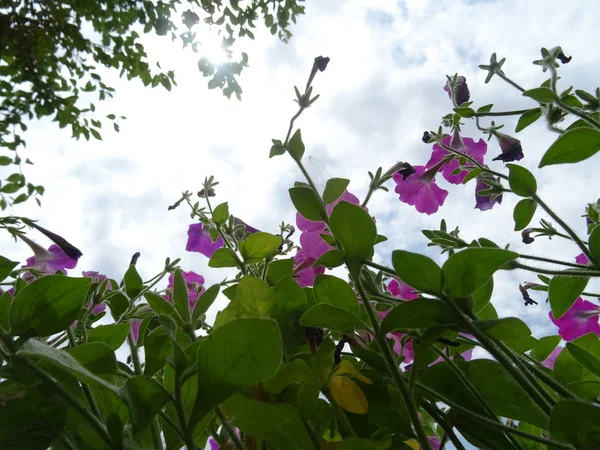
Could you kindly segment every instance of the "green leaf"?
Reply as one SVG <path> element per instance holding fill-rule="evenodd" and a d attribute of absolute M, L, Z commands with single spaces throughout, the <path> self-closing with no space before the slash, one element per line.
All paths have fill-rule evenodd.
<path fill-rule="evenodd" d="M 546 450 L 547 448 L 544 444 L 534 441 L 528 439 L 514 434 L 514 437 L 521 446 L 523 450 Z M 538 437 L 542 437 L 542 429 L 533 425 L 528 424 L 524 422 L 520 422 L 517 427 L 518 431 L 519 430 Z"/>
<path fill-rule="evenodd" d="M 107 300 L 112 316 L 115 321 L 119 321 L 121 317 L 127 310 L 130 302 L 126 295 L 119 291 L 114 291 Z"/>
<path fill-rule="evenodd" d="M 327 217 L 318 195 L 311 187 L 295 187 L 288 190 L 293 204 L 298 212 L 306 219 L 314 221 L 322 221 Z"/>
<path fill-rule="evenodd" d="M 0 256 L 0 282 L 4 281 L 10 274 L 19 263 L 17 262 L 12 261 L 2 256 Z"/>
<path fill-rule="evenodd" d="M 509 185 L 511 190 L 517 195 L 523 197 L 530 197 L 536 194 L 537 188 L 537 183 L 532 173 L 527 169 L 525 167 L 514 164 L 507 164 L 509 171 Z"/>
<path fill-rule="evenodd" d="M 274 235 L 264 232 L 258 232 L 252 234 L 246 238 L 242 245 L 240 245 L 240 251 L 246 264 L 251 264 L 256 263 L 274 254 L 281 244 L 282 240 L 281 236 Z"/>
<path fill-rule="evenodd" d="M 198 381 L 198 395 L 190 419 L 190 424 L 192 428 L 208 413 L 238 390 L 267 379 L 276 373 L 280 365 L 282 357 L 282 346 L 280 333 L 276 322 L 270 319 L 252 318 L 241 318 L 228 321 L 212 331 L 209 338 L 203 340 L 199 347 L 197 357 Z"/>
<path fill-rule="evenodd" d="M 331 269 L 343 265 L 345 261 L 345 253 L 338 249 L 334 249 L 325 253 L 318 258 L 313 265 L 314 267 L 322 266 Z"/>
<path fill-rule="evenodd" d="M 318 377 L 321 381 L 323 385 L 327 385 L 329 380 L 331 369 L 333 362 L 333 358 L 336 346 L 332 339 L 327 338 L 319 345 L 315 354 L 312 360 L 313 368 Z"/>
<path fill-rule="evenodd" d="M 533 349 L 531 353 L 534 359 L 540 362 L 545 361 L 552 352 L 557 347 L 561 340 L 561 336 L 546 336 L 539 339 L 537 345 Z"/>
<path fill-rule="evenodd" d="M 596 406 L 576 400 L 560 400 L 554 407 L 551 413 L 550 420 L 550 433 L 552 438 L 556 440 L 573 444 L 575 448 L 584 449 L 591 449 L 600 448 L 600 408 Z"/>
<path fill-rule="evenodd" d="M 296 161 L 300 161 L 302 159 L 305 149 L 305 147 L 302 141 L 301 134 L 301 130 L 298 128 L 290 140 L 288 144 L 288 150 L 290 154 Z M 311 220 L 313 219 L 308 219 Z"/>
<path fill-rule="evenodd" d="M 179 269 L 177 269 L 174 274 L 173 297 L 175 308 L 180 316 L 184 323 L 190 323 L 190 314 L 189 299 L 187 287 L 182 271 Z"/>
<path fill-rule="evenodd" d="M 172 347 L 169 339 L 165 332 L 161 329 L 156 329 L 145 337 L 144 343 L 145 355 L 144 375 L 152 376 L 164 367 L 167 357 L 170 355 Z"/>
<path fill-rule="evenodd" d="M 192 322 L 196 323 L 201 315 L 205 313 L 215 301 L 220 291 L 220 284 L 215 284 L 207 289 L 198 299 L 195 305 L 193 312 Z"/>
<path fill-rule="evenodd" d="M 315 382 L 315 375 L 303 359 L 296 359 L 288 364 L 282 364 L 276 374 L 271 377 L 262 383 L 265 390 L 270 393 L 275 394 L 280 394 L 285 388 L 291 384 L 300 383 L 311 383 Z"/>
<path fill-rule="evenodd" d="M 523 354 L 533 348 L 537 345 L 538 341 L 537 339 L 530 335 L 525 337 L 507 341 L 505 344 L 519 354 Z"/>
<path fill-rule="evenodd" d="M 0 166 L 5 166 L 10 165 L 13 161 L 14 160 L 10 157 L 6 156 L 0 156 Z"/>
<path fill-rule="evenodd" d="M 91 278 L 72 278 L 59 275 L 49 275 L 38 279 L 20 290 L 13 301 L 10 313 L 11 330 L 14 335 L 21 335 L 31 329 L 35 330 L 39 336 L 49 336 L 66 329 L 76 320 L 82 307 L 91 282 Z"/>
<path fill-rule="evenodd" d="M 124 276 L 123 280 L 125 287 L 126 292 L 128 296 L 132 299 L 136 297 L 142 291 L 143 287 L 143 281 L 136 268 L 135 265 L 130 265 L 127 271 Z"/>
<path fill-rule="evenodd" d="M 114 386 L 97 376 L 80 364 L 74 356 L 64 351 L 55 348 L 35 339 L 28 339 L 21 347 L 17 353 L 21 356 L 28 357 L 37 358 L 55 367 L 64 371 L 83 383 L 89 384 L 106 388 L 118 394 L 119 390 Z M 99 342 L 93 345 L 101 345 Z"/>
<path fill-rule="evenodd" d="M 336 201 L 343 194 L 350 182 L 350 180 L 341 178 L 332 178 L 327 181 L 325 189 L 323 194 L 323 198 L 324 202 L 328 205 Z"/>
<path fill-rule="evenodd" d="M 546 152 L 542 158 L 539 165 L 540 168 L 545 166 L 559 164 L 580 162 L 592 156 L 600 150 L 600 131 L 592 128 L 575 128 L 559 136 Z"/>
<path fill-rule="evenodd" d="M 438 294 L 442 292 L 444 281 L 444 274 L 437 264 L 427 256 L 402 250 L 394 250 L 392 253 L 392 262 L 396 273 L 404 282 L 413 288 L 422 292 L 432 294 Z"/>
<path fill-rule="evenodd" d="M 237 287 L 235 301 L 234 303 L 237 314 L 241 316 L 258 317 L 269 317 L 270 311 L 275 302 L 275 295 L 264 281 L 253 276 L 245 275 L 240 281 Z"/>
<path fill-rule="evenodd" d="M 504 433 L 497 428 L 481 423 L 474 421 L 471 416 L 468 416 L 458 410 L 450 409 L 447 414 L 448 419 L 468 442 L 478 449 L 515 449 L 516 447 L 509 441 Z"/>
<path fill-rule="evenodd" d="M 162 328 L 166 333 L 171 343 L 172 349 L 172 354 L 168 356 L 166 361 L 170 366 L 175 368 L 177 374 L 181 374 L 189 366 L 190 358 L 185 353 L 178 339 L 178 332 L 181 334 L 182 330 L 177 328 L 175 321 L 171 316 L 160 315 L 157 317 Z"/>
<path fill-rule="evenodd" d="M 149 425 L 151 421 L 171 398 L 170 394 L 160 385 L 153 379 L 147 376 L 139 375 L 130 378 L 126 380 L 123 386 L 123 397 L 129 408 L 131 420 L 134 432 L 141 432 Z"/>
<path fill-rule="evenodd" d="M 353 290 L 348 283 L 341 279 L 330 275 L 318 274 L 314 282 L 313 292 L 317 303 L 326 303 L 346 310 L 355 315 L 359 314 L 359 305 L 358 300 Z"/>
<path fill-rule="evenodd" d="M 479 359 L 469 362 L 470 368 L 468 378 L 497 415 L 529 423 L 543 428 L 547 428 L 547 417 L 526 392 L 498 362 L 491 360 Z"/>
<path fill-rule="evenodd" d="M 218 249 L 214 252 L 209 261 L 208 266 L 213 268 L 238 267 L 239 261 L 235 253 L 232 249 L 225 247 Z"/>
<path fill-rule="evenodd" d="M 294 265 L 294 261 L 293 257 L 288 259 L 283 259 L 272 261 L 269 265 L 267 271 L 267 277 L 266 277 L 268 284 L 272 286 L 274 285 L 285 276 L 293 274 Z"/>
<path fill-rule="evenodd" d="M 548 295 L 552 313 L 555 319 L 561 318 L 569 309 L 584 290 L 588 283 L 589 279 L 584 277 L 564 276 L 554 276 L 551 280 L 548 287 Z"/>
<path fill-rule="evenodd" d="M 330 220 L 330 228 L 333 235 L 340 243 L 344 250 L 348 259 L 353 260 L 358 262 L 371 259 L 374 253 L 374 247 L 377 234 L 375 223 L 369 214 L 364 209 L 359 206 L 343 201 L 335 206 L 332 212 Z"/>
<path fill-rule="evenodd" d="M 515 207 L 513 214 L 515 225 L 514 231 L 520 231 L 527 227 L 527 226 L 531 221 L 535 213 L 537 206 L 537 202 L 534 200 L 526 198 L 519 201 Z"/>
<path fill-rule="evenodd" d="M 569 351 L 575 360 L 584 367 L 597 376 L 600 377 L 600 359 L 595 356 L 591 353 L 579 346 L 571 342 L 566 343 L 566 347 Z"/>
<path fill-rule="evenodd" d="M 458 108 L 454 108 L 454 112 L 460 116 L 464 118 L 470 118 L 474 116 L 475 116 L 475 112 L 472 108 L 464 107 L 460 107 Z"/>
<path fill-rule="evenodd" d="M 212 214 L 212 218 L 215 223 L 219 225 L 226 223 L 229 217 L 228 203 L 225 202 L 215 207 Z"/>
<path fill-rule="evenodd" d="M 531 335 L 531 331 L 527 325 L 520 319 L 512 317 L 489 320 L 477 320 L 473 322 L 489 336 L 495 339 L 505 341 L 509 341 L 521 339 Z"/>
<path fill-rule="evenodd" d="M 361 330 L 370 329 L 356 315 L 344 309 L 325 303 L 319 303 L 306 311 L 300 319 L 300 324 L 306 327 L 323 328 L 327 328 L 334 331 L 343 331 L 354 327 Z"/>
<path fill-rule="evenodd" d="M 523 92 L 522 95 L 529 97 L 541 103 L 553 103 L 555 98 L 554 92 L 550 89 L 541 87 L 542 88 L 536 88 L 528 90 Z"/>
<path fill-rule="evenodd" d="M 233 424 L 243 432 L 266 442 L 273 448 L 296 450 L 310 449 L 314 447 L 305 427 L 298 410 L 292 406 L 284 403 L 272 404 L 256 401 L 238 393 L 232 396 L 226 403 L 227 412 L 231 415 Z"/>
<path fill-rule="evenodd" d="M 10 331 L 10 319 L 9 317 L 13 299 L 10 293 L 8 291 L 0 295 L 0 329 L 6 332 Z"/>
<path fill-rule="evenodd" d="M 130 325 L 126 323 L 118 324 L 100 325 L 92 329 L 87 332 L 88 342 L 102 342 L 106 344 L 114 351 L 115 351 L 121 347 L 125 340 L 129 331 Z"/>
<path fill-rule="evenodd" d="M 386 450 L 390 448 L 390 443 L 389 439 L 384 442 L 367 439 L 353 438 L 348 438 L 338 444 L 340 444 L 337 448 L 337 450 Z M 413 447 L 406 446 L 402 448 L 409 450 Z"/>
<path fill-rule="evenodd" d="M 494 273 L 508 262 L 517 258 L 518 254 L 507 250 L 492 248 L 468 248 L 453 255 L 446 261 L 442 268 L 445 276 L 445 290 L 452 298 L 458 298 L 466 296 L 478 290 L 492 277 Z"/>
<path fill-rule="evenodd" d="M 595 401 L 600 393 L 600 378 L 576 361 L 570 352 L 564 350 L 559 353 L 554 365 L 554 376 L 556 380 L 577 396 L 588 401 Z M 589 333 L 574 340 L 573 343 L 595 356 L 596 358 L 600 358 L 600 342 L 597 336 L 593 333 Z"/>
<path fill-rule="evenodd" d="M 285 153 L 286 149 L 281 143 L 276 143 L 271 146 L 271 147 L 269 155 L 269 159 L 275 156 L 283 155 Z"/>
<path fill-rule="evenodd" d="M 542 115 L 541 108 L 535 108 L 530 110 L 529 110 L 522 114 L 519 119 L 516 127 L 515 132 L 519 132 L 526 128 L 530 125 L 537 121 Z"/>
<path fill-rule="evenodd" d="M 489 304 L 493 293 L 494 285 L 493 278 L 490 278 L 482 287 L 473 293 L 473 311 L 478 314 L 485 306 Z"/>
<path fill-rule="evenodd" d="M 600 227 L 596 226 L 590 235 L 588 240 L 590 252 L 591 252 L 594 259 L 598 262 L 600 262 Z"/>
<path fill-rule="evenodd" d="M 66 349 L 66 352 L 76 359 L 79 363 L 92 373 L 99 376 L 116 374 L 118 370 L 116 357 L 113 348 L 102 342 L 90 342 Z"/>
<path fill-rule="evenodd" d="M 152 309 L 155 313 L 160 314 L 169 315 L 175 312 L 173 305 L 162 297 L 154 292 L 148 291 L 143 294 L 148 304 Z"/>
<path fill-rule="evenodd" d="M 407 301 L 396 306 L 386 315 L 381 324 L 381 333 L 386 334 L 392 331 L 411 329 L 426 329 L 438 326 L 455 325 L 457 320 L 453 309 L 442 301 L 438 300 L 423 298 L 419 298 L 409 301 Z"/>

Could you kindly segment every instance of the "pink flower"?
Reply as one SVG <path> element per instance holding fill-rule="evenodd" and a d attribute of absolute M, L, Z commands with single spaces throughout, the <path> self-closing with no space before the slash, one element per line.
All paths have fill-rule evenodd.
<path fill-rule="evenodd" d="M 426 166 L 414 166 L 415 172 L 404 180 L 401 174 L 394 173 L 393 178 L 397 185 L 395 191 L 399 196 L 400 201 L 416 207 L 417 211 L 421 213 L 425 213 L 429 215 L 435 213 L 444 202 L 449 192 L 437 186 L 434 180 L 436 172 L 440 168 L 436 166 L 426 171 Z"/>
<path fill-rule="evenodd" d="M 589 265 L 590 263 L 590 262 L 587 256 L 583 253 L 582 253 L 575 258 L 575 262 L 578 264 L 585 265 Z"/>
<path fill-rule="evenodd" d="M 555 319 L 551 311 L 549 314 L 551 321 L 559 328 L 558 333 L 565 341 L 571 341 L 583 335 L 590 333 L 594 333 L 600 337 L 600 326 L 598 316 L 600 313 L 600 307 L 579 297 L 562 317 Z"/>
<path fill-rule="evenodd" d="M 204 277 L 192 271 L 187 272 L 183 271 L 182 273 L 186 284 L 190 307 L 193 309 L 197 300 L 205 290 L 204 285 L 205 281 Z M 168 281 L 167 294 L 162 297 L 171 302 L 173 300 L 172 293 L 174 285 L 174 274 L 170 274 Z"/>
<path fill-rule="evenodd" d="M 541 364 L 549 369 L 553 369 L 557 358 L 563 349 L 565 347 L 559 346 L 557 346 L 550 354 Z"/>
<path fill-rule="evenodd" d="M 27 259 L 23 268 L 31 268 L 49 275 L 55 274 L 57 272 L 67 273 L 67 269 L 71 269 L 75 268 L 77 264 L 77 260 L 71 258 L 57 245 L 53 244 L 46 250 L 36 244 L 34 250 L 35 255 Z"/>
<path fill-rule="evenodd" d="M 414 289 L 405 283 L 394 279 L 388 283 L 387 287 L 392 296 L 402 299 L 406 300 L 410 300 L 418 298 L 418 294 L 415 293 Z"/>
<path fill-rule="evenodd" d="M 322 266 L 312 267 L 316 259 L 308 257 L 306 251 L 302 249 L 299 249 L 295 256 L 295 274 L 296 280 L 301 287 L 308 287 L 314 285 L 314 280 L 318 274 L 323 274 L 326 269 Z"/>
<path fill-rule="evenodd" d="M 138 342 L 140 328 L 142 321 L 141 319 L 135 319 L 133 320 L 132 320 L 130 325 L 133 336 L 136 343 Z"/>
<path fill-rule="evenodd" d="M 441 443 L 438 438 L 434 436 L 429 436 L 428 439 L 429 444 L 432 450 L 439 450 L 441 445 Z"/>
<path fill-rule="evenodd" d="M 441 142 L 451 148 L 472 157 L 481 164 L 483 164 L 484 156 L 487 151 L 487 144 L 482 138 L 477 142 L 470 138 L 462 138 L 456 129 L 453 136 L 446 136 Z M 453 184 L 462 184 L 469 171 L 464 170 L 457 174 L 453 175 L 452 172 L 459 168 L 459 164 L 458 157 L 455 158 L 444 164 L 441 172 L 444 178 L 449 182 Z M 451 154 L 451 152 L 434 143 L 432 155 L 425 167 L 428 169 L 433 167 Z M 466 162 L 464 166 L 473 166 L 471 162 Z"/>
<path fill-rule="evenodd" d="M 186 251 L 193 252 L 198 252 L 209 258 L 213 255 L 215 251 L 224 245 L 222 238 L 218 236 L 217 241 L 213 242 L 208 230 L 202 223 L 196 223 L 189 226 L 188 233 L 188 239 L 186 247 Z"/>

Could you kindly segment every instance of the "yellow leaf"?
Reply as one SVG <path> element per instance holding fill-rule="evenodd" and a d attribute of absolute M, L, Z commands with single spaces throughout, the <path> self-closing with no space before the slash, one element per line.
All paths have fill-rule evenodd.
<path fill-rule="evenodd" d="M 332 375 L 332 377 L 338 376 L 344 374 L 349 374 L 367 384 L 372 384 L 372 381 L 359 373 L 356 369 L 352 363 L 346 360 L 341 360 L 339 365 Z"/>
<path fill-rule="evenodd" d="M 357 414 L 366 414 L 368 411 L 368 402 L 364 394 L 358 385 L 353 381 L 345 376 L 333 376 L 329 382 L 329 389 L 332 396 L 339 406 L 348 411 Z"/>
<path fill-rule="evenodd" d="M 420 446 L 418 442 L 414 439 L 404 441 L 405 445 L 406 444 L 410 447 L 415 450 L 420 450 Z"/>

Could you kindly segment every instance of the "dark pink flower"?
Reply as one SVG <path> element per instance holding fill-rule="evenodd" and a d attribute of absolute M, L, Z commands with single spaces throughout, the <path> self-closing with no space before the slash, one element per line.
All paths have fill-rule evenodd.
<path fill-rule="evenodd" d="M 224 245 L 222 238 L 218 236 L 217 241 L 213 242 L 208 230 L 208 227 L 201 223 L 196 223 L 189 226 L 188 233 L 188 239 L 186 247 L 186 251 L 193 252 L 198 252 L 209 258 L 213 255 L 215 251 Z"/>
<path fill-rule="evenodd" d="M 138 341 L 140 328 L 142 321 L 141 319 L 133 319 L 130 324 L 132 333 L 135 341 L 137 343 Z"/>
<path fill-rule="evenodd" d="M 301 248 L 296 254 L 294 259 L 295 273 L 296 280 L 301 287 L 305 287 L 312 286 L 317 275 L 325 273 L 325 268 L 322 266 L 318 266 L 314 268 L 312 266 L 316 260 L 308 257 L 306 251 Z"/>
<path fill-rule="evenodd" d="M 476 203 L 475 208 L 482 211 L 486 211 L 492 209 L 495 204 L 500 204 L 502 201 L 502 195 L 497 196 L 494 200 L 491 200 L 491 196 L 485 195 L 480 195 L 479 192 L 491 188 L 483 180 L 482 176 L 478 176 L 476 180 L 475 195 Z"/>
<path fill-rule="evenodd" d="M 212 438 L 210 438 L 209 441 L 210 446 L 210 450 L 218 450 L 220 449 L 220 445 Z"/>
<path fill-rule="evenodd" d="M 589 265 L 590 263 L 590 262 L 587 256 L 583 253 L 582 253 L 575 258 L 575 262 L 578 264 L 585 265 Z"/>
<path fill-rule="evenodd" d="M 455 150 L 470 156 L 483 165 L 484 157 L 487 151 L 487 144 L 482 138 L 477 142 L 470 138 L 462 138 L 457 129 L 452 136 L 448 135 L 442 141 L 443 144 Z M 469 172 L 463 169 L 460 173 L 454 175 L 451 173 L 460 167 L 458 157 L 455 158 L 444 164 L 441 172 L 444 178 L 449 182 L 453 184 L 461 184 Z M 445 158 L 452 154 L 440 145 L 434 144 L 432 154 L 426 166 L 427 169 L 431 168 L 442 161 Z M 467 161 L 463 166 L 473 166 L 473 164 Z"/>
<path fill-rule="evenodd" d="M 464 103 L 468 102 L 470 98 L 470 94 L 466 80 L 465 76 L 459 76 L 457 80 L 457 85 L 455 91 L 455 98 L 456 104 L 460 106 Z M 447 81 L 443 89 L 448 93 L 449 98 L 452 98 L 452 95 L 449 81 Z"/>
<path fill-rule="evenodd" d="M 99 272 L 95 271 L 83 271 L 82 274 L 83 277 L 87 277 L 92 279 L 92 283 L 100 283 L 107 279 L 106 275 L 100 274 Z M 107 286 L 107 290 L 112 290 L 112 286 L 110 281 L 108 281 Z"/>
<path fill-rule="evenodd" d="M 551 321 L 559 328 L 558 333 L 565 341 L 571 341 L 583 335 L 590 333 L 594 333 L 600 337 L 600 327 L 598 315 L 600 314 L 600 307 L 579 297 L 562 317 L 555 319 L 551 311 L 549 314 Z"/>
<path fill-rule="evenodd" d="M 549 369 L 553 369 L 557 358 L 563 349 L 563 347 L 561 346 L 557 346 L 550 354 L 541 364 Z"/>
<path fill-rule="evenodd" d="M 204 277 L 192 271 L 187 272 L 183 271 L 182 273 L 186 284 L 190 307 L 193 309 L 197 300 L 205 290 L 204 285 L 205 281 Z M 162 297 L 168 301 L 172 301 L 172 293 L 174 285 L 174 274 L 170 274 L 168 281 L 167 295 Z"/>
<path fill-rule="evenodd" d="M 521 160 L 524 156 L 520 140 L 504 134 L 498 132 L 494 132 L 494 134 L 497 138 L 501 149 L 501 154 L 492 160 L 493 161 L 500 160 L 504 162 L 508 162 L 517 161 Z"/>
<path fill-rule="evenodd" d="M 425 213 L 429 215 L 435 213 L 444 202 L 449 192 L 437 186 L 434 180 L 438 168 L 434 167 L 428 170 L 423 166 L 414 166 L 415 173 L 404 180 L 398 173 L 394 174 L 393 178 L 397 185 L 395 191 L 399 196 L 400 201 L 416 207 L 416 210 L 421 213 Z"/>
<path fill-rule="evenodd" d="M 410 300 L 418 298 L 418 294 L 415 293 L 414 289 L 405 283 L 394 279 L 388 283 L 387 287 L 390 293 L 395 297 L 406 300 Z"/>
<path fill-rule="evenodd" d="M 429 436 L 428 439 L 429 444 L 432 450 L 439 450 L 441 445 L 441 443 L 437 437 L 435 436 Z"/>

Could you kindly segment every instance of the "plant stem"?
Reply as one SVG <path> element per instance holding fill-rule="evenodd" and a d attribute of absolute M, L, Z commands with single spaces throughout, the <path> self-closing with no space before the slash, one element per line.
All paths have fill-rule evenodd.
<path fill-rule="evenodd" d="M 245 447 L 229 421 L 227 419 L 218 405 L 215 409 L 215 413 L 220 420 L 223 426 L 229 435 L 230 438 L 234 445 L 237 450 L 245 450 Z"/>
<path fill-rule="evenodd" d="M 546 262 L 580 269 L 588 269 L 589 271 L 589 266 L 563 261 L 556 260 L 549 258 L 520 254 L 519 258 L 538 261 L 542 262 Z"/>
<path fill-rule="evenodd" d="M 496 72 L 496 75 L 500 78 L 504 80 L 506 82 L 510 84 L 517 89 L 522 92 L 525 92 L 525 89 L 520 86 L 516 83 L 508 78 L 503 74 L 498 72 Z"/>
<path fill-rule="evenodd" d="M 445 433 L 456 448 L 458 450 L 466 450 L 462 443 L 457 437 L 449 423 L 446 417 L 439 409 L 435 404 L 425 401 L 422 404 L 423 409 L 436 420 L 437 423 L 441 426 Z"/>
<path fill-rule="evenodd" d="M 593 256 L 588 248 L 574 231 L 544 202 L 536 195 L 531 196 L 544 210 L 555 221 L 556 221 L 578 246 L 586 256 L 589 260 L 591 262 L 597 265 L 597 262 Z"/>
<path fill-rule="evenodd" d="M 508 356 L 497 346 L 495 342 L 477 327 L 471 320 L 456 304 L 456 303 L 444 295 L 440 297 L 452 308 L 468 330 L 472 334 L 479 340 L 481 346 L 487 350 L 507 371 L 521 386 L 531 397 L 546 415 L 549 417 L 552 407 L 545 398 L 536 388 L 530 379 L 526 374 L 522 373 L 509 356 Z"/>
<path fill-rule="evenodd" d="M 362 261 L 363 264 L 370 267 L 374 268 L 390 275 L 397 276 L 396 272 L 391 268 L 375 263 L 371 261 Z"/>
<path fill-rule="evenodd" d="M 373 188 L 372 183 L 369 187 L 368 193 L 363 202 L 361 205 L 362 208 L 365 208 L 372 195 L 375 191 L 377 189 Z"/>
<path fill-rule="evenodd" d="M 568 276 L 591 277 L 600 277 L 600 271 L 596 270 L 558 270 L 546 269 L 525 265 L 516 261 L 512 262 L 513 267 L 537 273 L 551 275 Z"/>
<path fill-rule="evenodd" d="M 91 390 L 88 385 L 83 383 L 79 383 L 81 386 L 85 396 L 90 406 L 92 412 L 96 417 L 100 418 L 101 416 L 99 410 L 95 401 Z M 66 329 L 70 347 L 72 348 L 76 347 L 77 343 L 71 326 Z"/>
<path fill-rule="evenodd" d="M 567 389 L 551 377 L 549 376 L 542 370 L 537 367 L 537 363 L 525 356 L 520 356 L 524 361 L 525 366 L 536 376 L 544 383 L 551 388 L 561 396 L 568 399 L 576 399 L 577 397 Z"/>
<path fill-rule="evenodd" d="M 323 388 L 321 392 L 325 395 L 331 405 L 338 420 L 341 426 L 349 436 L 356 438 L 357 435 L 349 421 L 345 413 L 337 403 L 332 397 L 329 392 L 327 388 Z"/>
<path fill-rule="evenodd" d="M 176 411 L 182 432 L 185 444 L 186 444 L 187 450 L 196 450 L 195 440 L 193 434 L 193 428 L 189 426 L 185 416 L 185 412 L 182 399 L 181 390 L 182 382 L 180 374 L 177 373 L 175 383 L 175 396 L 174 403 Z"/>
<path fill-rule="evenodd" d="M 525 438 L 534 441 L 539 442 L 553 448 L 568 450 L 572 450 L 575 448 L 569 444 L 558 442 L 538 436 L 527 433 L 507 425 L 495 421 L 482 416 L 463 407 L 424 385 L 417 383 L 417 386 L 424 392 L 432 397 L 437 401 L 442 402 L 454 409 L 468 416 L 481 423 L 484 423 L 490 426 Z"/>
<path fill-rule="evenodd" d="M 385 341 L 385 337 L 381 335 L 379 320 L 369 301 L 360 276 L 351 276 L 369 316 L 373 329 L 375 337 L 382 351 L 384 357 L 407 408 L 413 426 L 416 432 L 418 440 L 423 450 L 431 450 L 427 436 L 420 420 L 417 408 L 406 384 L 395 361 L 390 349 Z"/>
<path fill-rule="evenodd" d="M 526 109 L 522 110 L 505 111 L 501 112 L 477 112 L 475 113 L 475 117 L 484 117 L 488 116 L 492 117 L 499 116 L 504 116 L 521 115 L 531 110 L 529 109 Z"/>
<path fill-rule="evenodd" d="M 142 375 L 143 371 L 141 365 L 133 332 L 130 327 L 127 338 L 127 340 L 130 348 L 132 360 L 134 366 L 134 370 L 137 375 Z M 162 450 L 163 448 L 158 421 L 155 416 L 150 422 L 150 426 L 153 440 L 154 448 Z"/>
<path fill-rule="evenodd" d="M 185 436 L 181 431 L 175 422 L 163 411 L 159 411 L 159 414 L 161 418 L 177 432 L 182 440 L 185 441 Z"/>
<path fill-rule="evenodd" d="M 319 436 L 317 434 L 314 429 L 308 421 L 303 419 L 304 424 L 308 434 L 314 446 L 315 450 L 322 450 L 322 446 L 321 445 Z"/>

